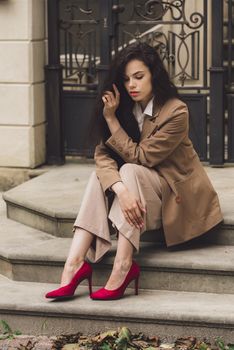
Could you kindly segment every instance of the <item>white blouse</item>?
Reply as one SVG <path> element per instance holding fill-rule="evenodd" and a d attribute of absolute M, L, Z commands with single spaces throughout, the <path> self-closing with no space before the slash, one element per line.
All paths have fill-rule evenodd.
<path fill-rule="evenodd" d="M 145 117 L 152 117 L 153 115 L 153 104 L 154 96 L 148 103 L 146 107 L 143 112 L 141 106 L 139 102 L 136 102 L 133 108 L 133 113 L 138 123 L 140 131 L 142 131 L 143 124 Z"/>

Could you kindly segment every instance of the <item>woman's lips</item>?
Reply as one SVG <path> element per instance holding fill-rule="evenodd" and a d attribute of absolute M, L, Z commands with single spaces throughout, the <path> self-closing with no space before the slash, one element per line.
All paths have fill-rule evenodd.
<path fill-rule="evenodd" d="M 131 94 L 129 95 L 133 96 L 133 97 L 138 95 L 140 93 L 138 92 L 133 91 L 129 93 Z"/>

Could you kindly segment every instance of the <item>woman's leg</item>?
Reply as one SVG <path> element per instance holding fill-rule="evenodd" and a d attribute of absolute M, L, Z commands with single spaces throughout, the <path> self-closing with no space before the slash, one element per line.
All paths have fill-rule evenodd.
<path fill-rule="evenodd" d="M 90 177 L 83 198 L 79 212 L 74 224 L 75 232 L 64 268 L 61 279 L 61 286 L 68 284 L 71 280 L 75 273 L 81 266 L 87 254 L 89 260 L 95 262 L 101 258 L 110 247 L 111 245 L 110 235 L 107 218 L 108 214 L 108 210 L 107 201 L 95 172 L 93 172 Z M 91 243 L 95 243 L 93 247 Z"/>
<path fill-rule="evenodd" d="M 94 262 L 99 261 L 110 248 L 111 244 L 110 230 L 108 220 L 108 202 L 107 198 L 104 193 L 100 183 L 95 172 L 93 172 L 90 177 L 89 181 L 87 185 L 77 217 L 74 223 L 74 228 L 81 228 L 85 231 L 89 233 L 93 234 L 94 241 L 87 253 L 87 257 L 89 261 Z"/>
<path fill-rule="evenodd" d="M 120 169 L 120 173 L 122 181 L 129 191 L 135 195 L 146 209 L 146 212 L 143 216 L 144 226 L 139 229 L 138 227 L 132 226 L 127 222 L 121 209 L 116 195 L 115 197 L 108 216 L 111 221 L 119 232 L 121 232 L 132 244 L 138 253 L 139 249 L 140 235 L 145 231 L 161 227 L 161 186 L 159 177 L 156 171 L 144 167 L 140 165 L 126 163 Z"/>
<path fill-rule="evenodd" d="M 133 252 L 134 248 L 130 241 L 124 237 L 125 236 L 120 233 L 119 233 L 117 249 L 112 271 L 110 276 L 106 284 L 105 288 L 109 290 L 112 290 L 118 288 L 123 282 L 132 264 L 132 260 Z"/>
<path fill-rule="evenodd" d="M 94 235 L 89 232 L 85 230 L 80 228 L 76 228 L 72 242 L 70 248 L 68 256 L 65 263 L 64 268 L 61 279 L 61 286 L 63 286 L 69 283 L 77 270 L 80 268 L 84 261 L 89 248 L 90 248 L 92 242 L 94 237 Z"/>
<path fill-rule="evenodd" d="M 131 266 L 132 262 L 133 251 L 139 251 L 140 234 L 146 230 L 152 230 L 161 226 L 161 185 L 157 172 L 139 165 L 129 164 L 124 164 L 120 170 L 120 174 L 123 182 L 129 190 L 133 193 L 140 199 L 142 204 L 148 209 L 144 217 L 144 227 L 140 229 L 132 226 L 127 223 L 118 202 L 118 198 L 116 196 L 110 210 L 109 217 L 112 222 L 119 231 L 119 237 L 116 255 L 114 262 L 113 269 L 109 279 L 105 287 L 106 289 L 110 290 L 118 288 L 124 280 Z"/>

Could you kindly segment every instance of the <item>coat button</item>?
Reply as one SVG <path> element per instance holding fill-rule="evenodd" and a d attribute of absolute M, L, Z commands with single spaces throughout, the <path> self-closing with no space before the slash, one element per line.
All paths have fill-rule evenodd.
<path fill-rule="evenodd" d="M 114 141 L 113 139 L 112 144 L 115 145 L 116 143 L 115 139 Z"/>
<path fill-rule="evenodd" d="M 177 204 L 178 202 L 178 204 L 181 203 L 181 197 L 180 196 L 176 196 L 175 200 Z"/>
<path fill-rule="evenodd" d="M 129 152 L 126 152 L 125 155 L 127 157 L 131 156 L 130 155 Z"/>
<path fill-rule="evenodd" d="M 121 147 L 119 147 L 119 151 L 122 152 L 123 150 L 123 148 Z"/>

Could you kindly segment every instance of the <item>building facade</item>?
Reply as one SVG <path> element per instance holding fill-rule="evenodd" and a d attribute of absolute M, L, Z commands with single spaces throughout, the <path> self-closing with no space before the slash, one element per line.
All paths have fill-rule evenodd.
<path fill-rule="evenodd" d="M 126 45 L 137 40 L 147 41 L 159 51 L 169 71 L 181 94 L 188 104 L 191 111 L 191 137 L 201 159 L 215 165 L 221 165 L 226 162 L 234 162 L 234 127 L 233 70 L 234 54 L 233 31 L 234 5 L 232 0 L 209 0 L 147 1 L 133 0 L 129 1 L 105 0 L 100 1 L 74 0 L 0 0 L 0 166 L 34 168 L 46 162 L 60 164 L 64 161 L 66 155 L 92 155 L 92 147 L 88 148 L 83 139 L 99 86 L 102 81 L 112 55 Z"/>
<path fill-rule="evenodd" d="M 45 106 L 45 87 L 44 68 L 46 60 L 46 33 L 45 28 L 46 21 L 45 0 L 1 0 L 0 3 L 0 107 L 0 166 L 11 167 L 26 167 L 33 168 L 45 162 L 46 157 L 45 136 L 46 125 Z"/>

